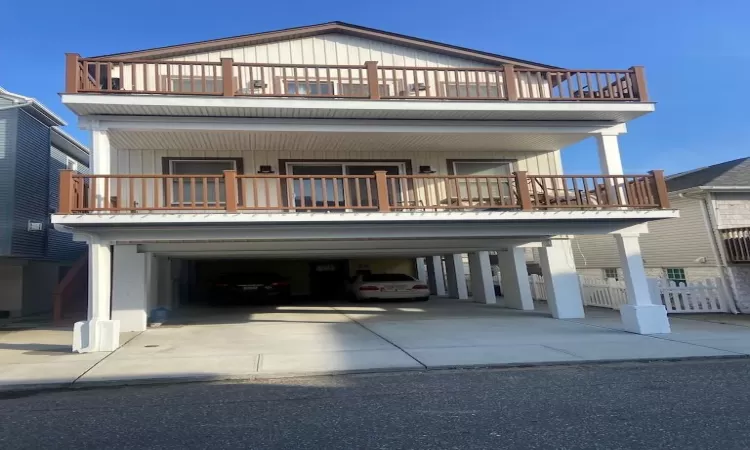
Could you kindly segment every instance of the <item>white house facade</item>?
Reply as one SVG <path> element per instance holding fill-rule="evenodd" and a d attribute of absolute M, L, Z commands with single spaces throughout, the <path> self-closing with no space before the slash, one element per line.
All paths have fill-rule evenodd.
<path fill-rule="evenodd" d="M 626 122 L 653 111 L 642 68 L 575 71 L 336 22 L 326 24 L 101 57 L 67 54 L 64 103 L 79 116 L 81 126 L 92 131 L 92 174 L 62 174 L 61 202 L 52 222 L 89 244 L 89 304 L 87 320 L 75 324 L 75 351 L 113 351 L 121 331 L 145 330 L 149 311 L 157 306 L 176 308 L 201 294 L 189 280 L 201 280 L 233 263 L 254 270 L 284 271 L 296 294 L 332 295 L 332 272 L 346 277 L 362 270 L 411 273 L 427 280 L 434 294 L 467 298 L 461 255 L 467 254 L 474 302 L 496 303 L 489 257 L 496 250 L 503 281 L 504 306 L 526 310 L 533 308 L 525 267 L 527 248 L 538 249 L 554 318 L 575 318 L 584 316 L 570 235 L 600 235 L 616 241 L 630 302 L 620 310 L 625 328 L 638 333 L 670 332 L 665 309 L 651 301 L 637 236 L 648 232 L 648 222 L 678 216 L 670 206 L 662 171 L 624 175 L 617 136 L 627 132 Z M 559 152 L 582 139 L 598 141 L 600 174 L 564 174 Z"/>

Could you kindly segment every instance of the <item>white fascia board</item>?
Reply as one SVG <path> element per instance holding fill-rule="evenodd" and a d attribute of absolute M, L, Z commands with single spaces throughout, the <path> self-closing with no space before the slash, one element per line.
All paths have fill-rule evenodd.
<path fill-rule="evenodd" d="M 239 108 L 269 108 L 315 110 L 359 110 L 402 111 L 406 110 L 431 112 L 438 111 L 472 111 L 571 112 L 624 112 L 647 113 L 655 110 L 655 105 L 651 103 L 635 102 L 631 103 L 621 102 L 559 102 L 451 101 L 401 100 L 394 99 L 376 100 L 319 99 L 220 97 L 149 95 L 61 94 L 61 101 L 67 105 L 103 105 L 167 107 L 171 106 L 184 107 L 222 108 L 226 107 Z"/>
<path fill-rule="evenodd" d="M 468 212 L 392 212 L 384 213 L 372 212 L 318 213 L 175 213 L 161 214 L 157 213 L 141 214 L 84 214 L 52 215 L 52 223 L 72 226 L 81 225 L 103 225 L 107 226 L 132 225 L 159 225 L 172 224 L 181 225 L 263 223 L 285 224 L 294 223 L 370 223 L 449 222 L 481 222 L 485 221 L 514 222 L 538 221 L 543 222 L 564 221 L 627 220 L 646 221 L 679 217 L 679 210 L 650 210 L 644 211 L 622 210 L 611 210 L 607 211 L 490 211 Z"/>
<path fill-rule="evenodd" d="M 697 188 L 703 191 L 720 192 L 724 191 L 729 192 L 743 192 L 750 191 L 750 186 L 701 186 Z"/>
<path fill-rule="evenodd" d="M 80 127 L 88 129 L 158 130 L 212 131 L 313 132 L 355 133 L 360 132 L 377 133 L 486 133 L 567 134 L 622 134 L 628 132 L 625 124 L 613 124 L 605 122 L 593 122 L 585 123 L 570 121 L 551 122 L 547 121 L 458 121 L 436 120 L 387 120 L 339 119 L 289 119 L 186 117 L 101 116 L 91 116 L 80 119 Z"/>

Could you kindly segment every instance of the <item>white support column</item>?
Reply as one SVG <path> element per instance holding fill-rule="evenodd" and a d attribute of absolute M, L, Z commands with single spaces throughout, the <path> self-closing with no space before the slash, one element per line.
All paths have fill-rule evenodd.
<path fill-rule="evenodd" d="M 492 272 L 490 262 L 489 251 L 479 251 L 468 254 L 473 300 L 476 302 L 488 304 L 496 304 L 497 300 L 495 295 Z"/>
<path fill-rule="evenodd" d="M 501 287 L 505 306 L 509 308 L 524 310 L 534 310 L 534 305 L 528 278 L 525 249 L 521 247 L 512 247 L 498 251 L 498 265 L 502 280 Z"/>
<path fill-rule="evenodd" d="M 449 254 L 444 256 L 448 287 L 447 288 L 449 297 L 456 298 L 461 300 L 468 299 L 468 292 L 462 254 Z"/>
<path fill-rule="evenodd" d="M 425 258 L 416 258 L 417 278 L 421 281 L 426 284 L 428 283 L 428 276 L 426 263 Z"/>
<path fill-rule="evenodd" d="M 549 307 L 553 317 L 559 319 L 584 318 L 584 311 L 579 279 L 575 266 L 570 239 L 551 239 L 549 243 L 540 249 L 540 261 L 548 298 Z"/>
<path fill-rule="evenodd" d="M 150 315 L 151 310 L 152 310 L 158 306 L 159 302 L 159 290 L 158 286 L 159 282 L 160 264 L 160 258 L 158 258 L 152 253 L 146 253 L 146 288 L 147 310 Z"/>
<path fill-rule="evenodd" d="M 92 131 L 92 148 L 90 166 L 92 174 L 99 175 L 107 175 L 111 174 L 111 150 L 109 136 L 106 128 L 104 129 L 96 127 Z M 106 179 L 96 179 L 97 207 L 105 207 L 105 202 L 104 196 Z"/>
<path fill-rule="evenodd" d="M 113 351 L 119 347 L 119 321 L 111 319 L 110 303 L 111 297 L 111 256 L 110 243 L 102 240 L 95 236 L 90 236 L 88 244 L 88 269 L 89 273 L 88 300 L 88 320 L 75 323 L 74 328 L 73 351 L 81 353 L 103 351 Z"/>
<path fill-rule="evenodd" d="M 146 331 L 147 326 L 148 310 L 147 291 L 146 254 L 138 253 L 136 245 L 115 245 L 113 261 L 112 318 L 120 321 L 120 332 Z"/>
<path fill-rule="evenodd" d="M 596 135 L 600 165 L 600 169 L 603 175 L 623 175 L 623 170 L 619 147 L 618 135 L 614 133 L 610 134 L 602 134 Z M 616 182 L 612 181 L 607 181 L 609 197 L 613 200 L 617 199 L 615 189 L 617 189 L 620 198 L 624 203 L 626 199 L 624 187 L 622 184 L 624 180 Z"/>
<path fill-rule="evenodd" d="M 428 277 L 428 285 L 430 289 L 430 293 L 433 295 L 442 296 L 446 295 L 444 276 L 441 256 L 430 256 L 426 258 Z"/>
<path fill-rule="evenodd" d="M 665 307 L 660 304 L 654 304 L 651 291 L 644 267 L 638 238 L 638 234 L 615 234 L 627 295 L 628 303 L 620 308 L 621 317 L 625 330 L 635 333 L 645 334 L 670 333 L 671 329 Z"/>

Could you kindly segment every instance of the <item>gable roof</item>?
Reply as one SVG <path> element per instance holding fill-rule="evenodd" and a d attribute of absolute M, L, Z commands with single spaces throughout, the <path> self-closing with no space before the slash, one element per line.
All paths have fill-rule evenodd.
<path fill-rule="evenodd" d="M 691 188 L 704 187 L 711 187 L 715 188 L 728 187 L 746 187 L 750 190 L 750 157 L 742 158 L 692 170 L 676 174 L 666 177 L 667 186 L 669 191 L 678 191 Z"/>
<path fill-rule="evenodd" d="M 121 53 L 97 56 L 92 58 L 154 59 L 177 56 L 191 53 L 215 51 L 223 49 L 296 39 L 334 33 L 350 35 L 409 47 L 477 61 L 489 64 L 511 63 L 522 66 L 534 68 L 558 68 L 552 66 L 506 56 L 452 45 L 404 35 L 351 24 L 337 21 L 326 23 L 230 37 Z"/>

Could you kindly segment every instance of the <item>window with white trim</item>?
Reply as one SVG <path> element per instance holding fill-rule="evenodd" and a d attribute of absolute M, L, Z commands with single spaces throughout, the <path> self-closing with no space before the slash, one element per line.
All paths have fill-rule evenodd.
<path fill-rule="evenodd" d="M 665 268 L 664 270 L 668 280 L 675 282 L 676 285 L 686 285 L 686 276 L 684 268 Z"/>
<path fill-rule="evenodd" d="M 458 179 L 458 184 L 462 203 L 470 202 L 474 203 L 480 200 L 485 201 L 491 197 L 496 203 L 508 203 L 506 202 L 500 202 L 500 197 L 510 197 L 510 188 L 509 181 L 504 178 L 491 178 L 494 177 L 503 177 L 511 175 L 513 169 L 510 161 L 496 160 L 476 160 L 474 161 L 453 161 L 453 173 L 458 176 L 483 177 L 488 177 L 488 180 L 481 180 L 477 184 L 477 179 Z"/>
<path fill-rule="evenodd" d="M 604 269 L 603 270 L 605 279 L 612 279 L 619 280 L 618 272 L 618 268 L 606 268 Z"/>
<path fill-rule="evenodd" d="M 192 193 L 195 192 L 195 203 L 204 203 L 204 179 L 206 185 L 205 194 L 208 204 L 217 204 L 217 190 L 219 196 L 218 200 L 220 204 L 225 202 L 226 193 L 224 177 L 224 170 L 237 170 L 237 161 L 229 159 L 174 159 L 169 161 L 169 174 L 176 175 L 194 175 L 194 178 L 177 178 L 171 180 L 172 188 L 172 204 L 187 204 L 193 201 Z M 195 180 L 195 186 L 194 190 L 191 179 Z M 182 192 L 182 198 L 179 197 Z"/>

